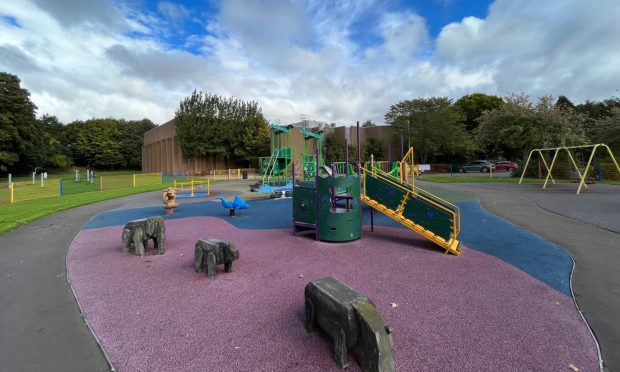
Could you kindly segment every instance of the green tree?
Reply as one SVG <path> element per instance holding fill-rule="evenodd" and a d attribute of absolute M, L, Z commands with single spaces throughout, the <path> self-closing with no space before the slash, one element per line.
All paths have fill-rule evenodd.
<path fill-rule="evenodd" d="M 422 98 L 402 101 L 392 106 L 385 115 L 385 120 L 387 124 L 397 127 L 404 136 L 406 145 L 413 146 L 416 153 L 416 158 L 422 163 L 426 163 L 430 160 L 465 157 L 476 148 L 472 138 L 466 131 L 463 122 L 464 116 L 461 110 L 452 104 L 452 100 L 446 97 L 433 97 L 428 99 Z"/>
<path fill-rule="evenodd" d="M 63 124 L 57 119 L 57 117 L 46 114 L 36 120 L 42 129 L 42 144 L 45 155 L 45 160 L 44 167 L 65 168 L 71 166 L 73 162 L 68 141 L 66 137 L 65 128 Z"/>
<path fill-rule="evenodd" d="M 92 119 L 85 121 L 76 121 L 67 125 L 67 136 L 70 141 L 73 158 L 77 165 L 93 167 L 111 168 L 123 166 L 124 159 L 121 151 L 123 134 L 119 128 L 118 122 L 110 118 L 105 119 Z"/>
<path fill-rule="evenodd" d="M 23 172 L 30 170 L 35 167 L 41 167 L 45 160 L 42 137 L 43 133 L 35 118 L 36 106 L 30 99 L 30 93 L 20 86 L 21 81 L 17 76 L 0 71 L 0 171 Z"/>
<path fill-rule="evenodd" d="M 231 98 L 227 99 L 214 95 L 194 91 L 190 97 L 185 97 L 175 115 L 176 129 L 182 151 L 188 159 L 211 154 L 214 155 L 218 154 L 227 159 L 232 156 L 236 158 L 250 162 L 255 160 L 258 156 L 267 154 L 269 150 L 269 140 L 267 124 L 257 103 L 240 101 Z"/>
<path fill-rule="evenodd" d="M 377 125 L 374 123 L 369 119 L 365 121 L 362 125 L 362 127 L 366 128 L 367 127 L 374 127 Z"/>
<path fill-rule="evenodd" d="M 341 139 L 334 133 L 329 133 L 325 135 L 323 142 L 323 150 L 322 154 L 324 158 L 325 164 L 330 164 L 334 162 L 340 162 L 345 160 L 345 154 L 344 152 L 345 142 Z"/>
<path fill-rule="evenodd" d="M 553 97 L 547 96 L 541 97 L 536 104 L 532 103 L 527 95 L 512 95 L 505 98 L 505 104 L 498 109 L 486 112 L 479 118 L 480 125 L 475 132 L 480 145 L 493 155 L 514 159 L 520 158 L 525 159 L 529 151 L 535 148 L 543 148 L 584 144 L 587 140 L 583 128 L 584 117 L 571 109 L 561 108 L 555 105 Z"/>
<path fill-rule="evenodd" d="M 122 158 L 121 167 L 139 169 L 142 163 L 142 148 L 144 141 L 144 133 L 156 127 L 156 125 L 150 120 L 145 118 L 141 120 L 131 120 L 129 121 L 122 119 L 117 122 L 118 128 L 122 134 L 120 150 Z"/>
<path fill-rule="evenodd" d="M 477 120 L 484 112 L 494 110 L 500 107 L 504 102 L 501 97 L 479 93 L 474 93 L 462 97 L 455 102 L 455 106 L 462 110 L 465 116 L 465 125 L 466 129 L 469 133 L 473 133 L 478 124 Z"/>
<path fill-rule="evenodd" d="M 563 109 L 575 109 L 576 107 L 566 96 L 562 95 L 560 95 L 557 100 L 555 104 L 558 108 Z"/>
<path fill-rule="evenodd" d="M 386 158 L 385 149 L 385 144 L 382 140 L 374 138 L 368 138 L 366 142 L 362 147 L 362 160 L 366 162 L 370 161 L 372 154 L 375 161 L 383 160 Z"/>
<path fill-rule="evenodd" d="M 592 143 L 603 143 L 609 146 L 613 153 L 616 154 L 620 153 L 620 108 L 612 108 L 610 114 L 603 116 L 596 120 L 592 130 Z"/>
<path fill-rule="evenodd" d="M 613 108 L 620 108 L 620 99 L 615 97 L 601 101 L 586 101 L 585 103 L 577 105 L 575 109 L 578 112 L 586 116 L 584 127 L 587 136 L 591 138 L 596 135 L 593 132 L 595 123 L 600 119 L 611 116 Z"/>

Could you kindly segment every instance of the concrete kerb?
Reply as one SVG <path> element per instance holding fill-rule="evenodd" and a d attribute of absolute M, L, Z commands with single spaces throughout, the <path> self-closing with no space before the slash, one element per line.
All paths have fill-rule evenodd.
<path fill-rule="evenodd" d="M 104 349 L 100 340 L 95 333 L 90 324 L 87 318 L 84 316 L 83 309 L 79 301 L 72 284 L 69 278 L 68 266 L 68 249 L 67 254 L 65 258 L 65 270 L 66 278 L 72 293 L 75 301 L 78 307 L 81 317 L 97 344 L 112 372 L 116 372 L 116 371 L 110 358 L 105 349 Z M 70 245 L 73 244 L 74 238 Z"/>

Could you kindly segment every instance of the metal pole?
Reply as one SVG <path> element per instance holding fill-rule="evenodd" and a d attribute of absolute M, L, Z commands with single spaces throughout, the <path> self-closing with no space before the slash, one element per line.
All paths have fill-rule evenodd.
<path fill-rule="evenodd" d="M 319 230 L 320 220 L 319 222 L 320 214 L 320 206 L 319 187 L 318 182 L 319 184 L 319 169 L 318 148 L 315 152 L 316 156 L 316 161 L 315 184 L 315 207 L 316 213 L 315 236 L 315 240 L 319 241 Z"/>
<path fill-rule="evenodd" d="M 358 165 L 358 175 L 361 175 L 361 155 L 360 136 L 360 130 L 359 121 L 357 121 L 357 145 Z"/>
<path fill-rule="evenodd" d="M 405 158 L 404 157 L 404 140 L 402 132 L 400 138 L 401 139 L 400 144 L 401 142 L 401 159 Z"/>
<path fill-rule="evenodd" d="M 374 232 L 374 211 L 373 207 L 370 207 L 371 226 L 371 232 Z"/>
<path fill-rule="evenodd" d="M 388 143 L 388 162 L 391 162 L 391 145 L 392 144 Z"/>
<path fill-rule="evenodd" d="M 348 141 L 345 137 L 345 169 L 346 167 L 345 173 L 348 178 L 349 175 L 349 168 L 348 163 L 349 165 L 348 147 Z"/>
<path fill-rule="evenodd" d="M 12 182 L 12 175 L 10 172 L 8 175 L 8 182 L 9 188 Z M 600 162 L 599 163 L 600 165 Z"/>
<path fill-rule="evenodd" d="M 40 187 L 43 188 L 44 186 L 44 180 L 43 173 L 40 173 L 40 185 L 41 183 Z"/>

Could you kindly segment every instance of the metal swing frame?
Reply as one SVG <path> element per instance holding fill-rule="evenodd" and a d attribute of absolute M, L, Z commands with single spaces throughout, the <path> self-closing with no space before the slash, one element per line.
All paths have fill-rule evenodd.
<path fill-rule="evenodd" d="M 534 153 L 538 153 L 547 171 L 547 175 L 542 189 L 546 189 L 549 179 L 555 184 L 555 180 L 553 178 L 551 173 L 555 164 L 558 155 L 562 150 L 566 151 L 579 177 L 579 185 L 576 194 L 579 195 L 583 186 L 587 189 L 586 180 L 587 174 L 592 164 L 596 151 L 599 147 L 606 148 L 620 176 L 620 168 L 610 148 L 604 144 L 597 144 L 593 145 L 569 146 L 550 148 L 534 149 L 530 151 L 528 158 L 523 169 L 523 172 L 518 183 L 521 184 L 525 174 L 525 172 Z M 588 160 L 587 164 L 582 173 L 579 168 L 570 150 L 573 149 L 581 149 L 583 148 L 592 148 L 592 151 Z M 544 152 L 550 152 L 553 151 L 554 153 L 550 166 L 547 163 L 544 156 Z"/>

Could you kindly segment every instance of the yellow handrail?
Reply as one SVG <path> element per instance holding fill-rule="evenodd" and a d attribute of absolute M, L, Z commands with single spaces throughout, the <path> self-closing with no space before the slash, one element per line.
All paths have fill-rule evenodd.
<path fill-rule="evenodd" d="M 460 232 L 460 209 L 455 205 L 431 193 L 407 183 L 408 186 L 411 186 L 411 189 L 405 187 L 400 184 L 393 182 L 390 178 L 391 176 L 386 177 L 376 172 L 371 171 L 364 167 L 361 167 L 363 176 L 363 196 L 366 197 L 366 182 L 365 182 L 367 173 L 371 174 L 376 178 L 378 178 L 390 184 L 400 190 L 406 193 L 405 198 L 410 194 L 444 211 L 452 216 L 452 228 L 454 232 L 454 238 L 456 238 Z M 426 194 L 455 209 L 448 208 L 445 206 L 438 203 L 423 194 Z M 402 209 L 399 205 L 398 210 Z M 398 214 L 402 214 L 402 212 Z"/>

